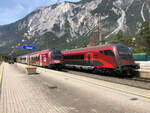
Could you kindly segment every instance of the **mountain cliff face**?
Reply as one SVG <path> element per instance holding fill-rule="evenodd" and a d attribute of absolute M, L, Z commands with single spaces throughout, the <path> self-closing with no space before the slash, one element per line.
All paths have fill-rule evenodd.
<path fill-rule="evenodd" d="M 72 47 L 72 48 L 81 46 L 81 43 L 87 41 L 91 31 L 98 24 L 99 20 L 99 15 L 101 15 L 101 20 L 100 22 L 105 40 L 110 38 L 121 30 L 122 31 L 131 34 L 135 34 L 139 30 L 139 26 L 141 22 L 146 21 L 150 21 L 150 0 L 81 0 L 80 2 L 74 3 L 70 2 L 66 2 L 58 4 L 55 4 L 51 6 L 38 8 L 24 18 L 14 23 L 4 26 L 0 26 L 0 51 L 3 52 L 15 50 L 16 47 L 21 48 L 22 45 L 26 45 L 31 44 L 36 45 L 44 49 L 44 48 L 49 47 L 47 48 L 54 47 L 60 48 L 62 49 Z"/>

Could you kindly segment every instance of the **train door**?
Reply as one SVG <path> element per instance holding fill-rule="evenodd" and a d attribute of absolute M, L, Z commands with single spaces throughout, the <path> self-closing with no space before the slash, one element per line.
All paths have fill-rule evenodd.
<path fill-rule="evenodd" d="M 40 66 L 42 66 L 42 55 L 40 55 Z"/>
<path fill-rule="evenodd" d="M 43 56 L 43 61 L 44 67 L 46 64 L 47 59 L 45 53 Z"/>
<path fill-rule="evenodd" d="M 93 64 L 93 54 L 92 53 L 88 53 L 87 56 L 88 64 L 91 65 Z"/>
<path fill-rule="evenodd" d="M 108 63 L 105 65 L 107 68 L 114 68 L 111 66 L 115 66 L 116 65 L 115 60 L 115 56 L 112 50 L 104 50 L 104 55 L 103 59 L 106 60 L 104 61 Z"/>
<path fill-rule="evenodd" d="M 48 53 L 46 53 L 45 56 L 45 61 L 47 67 L 49 63 L 48 58 Z"/>
<path fill-rule="evenodd" d="M 48 54 L 46 53 L 47 54 L 43 54 L 42 57 L 42 66 L 48 66 Z"/>

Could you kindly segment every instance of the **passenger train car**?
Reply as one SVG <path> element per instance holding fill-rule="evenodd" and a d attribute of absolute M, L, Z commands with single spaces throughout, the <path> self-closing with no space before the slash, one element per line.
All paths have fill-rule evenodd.
<path fill-rule="evenodd" d="M 138 69 L 139 67 L 139 66 L 135 64 L 131 53 L 127 46 L 126 46 L 122 44 L 112 44 L 108 45 L 98 46 L 93 47 L 76 49 L 64 51 L 62 52 L 63 56 L 63 58 L 65 66 L 82 68 L 91 69 L 95 71 L 106 72 L 111 73 L 113 72 L 121 74 L 133 74 L 135 69 Z"/>
<path fill-rule="evenodd" d="M 26 63 L 24 64 L 30 63 L 28 64 L 35 65 L 44 67 L 55 68 L 62 68 L 63 61 L 61 52 L 59 50 L 53 49 L 47 49 L 49 50 L 45 50 L 29 54 L 21 56 L 20 55 L 18 59 L 20 63 Z"/>

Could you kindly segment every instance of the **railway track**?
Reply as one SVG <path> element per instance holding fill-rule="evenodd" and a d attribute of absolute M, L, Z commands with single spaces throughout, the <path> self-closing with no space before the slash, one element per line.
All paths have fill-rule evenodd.
<path fill-rule="evenodd" d="M 131 78 L 132 77 L 128 78 L 130 77 L 122 77 L 124 78 L 120 77 L 107 75 L 103 74 L 98 74 L 100 73 L 93 74 L 92 71 L 81 70 L 75 69 L 66 69 L 62 70 L 68 73 L 75 74 L 76 74 L 76 75 L 89 77 L 95 79 L 103 80 L 109 82 L 120 84 L 126 85 L 139 88 L 143 89 L 150 90 L 150 79 L 146 78 L 135 77 Z"/>
<path fill-rule="evenodd" d="M 131 78 L 131 80 L 139 81 L 144 82 L 149 82 L 150 84 L 150 78 L 143 78 L 137 77 L 135 78 Z"/>

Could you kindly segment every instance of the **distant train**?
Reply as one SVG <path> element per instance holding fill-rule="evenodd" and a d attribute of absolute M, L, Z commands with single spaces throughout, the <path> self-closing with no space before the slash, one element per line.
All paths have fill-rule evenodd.
<path fill-rule="evenodd" d="M 127 46 L 126 46 L 122 44 L 112 44 L 108 45 L 98 46 L 86 48 L 75 49 L 64 51 L 62 51 L 64 63 L 65 66 L 73 67 L 77 67 L 83 69 L 91 69 L 95 71 L 106 72 L 106 73 L 110 73 L 127 74 L 127 75 L 134 74 L 135 69 L 138 69 L 139 67 L 138 65 L 134 63 L 134 60 L 132 55 L 130 51 Z"/>
<path fill-rule="evenodd" d="M 2 58 L 4 61 L 9 63 L 12 64 L 15 62 L 16 62 L 16 56 L 2 56 Z"/>
<path fill-rule="evenodd" d="M 18 57 L 18 62 L 27 64 L 28 63 L 32 65 L 40 66 L 43 67 L 56 68 L 61 69 L 63 64 L 62 60 L 63 61 L 62 57 L 63 59 L 61 52 L 59 50 L 53 49 L 47 49 L 49 50 L 45 50 L 29 54 L 21 56 Z"/>

